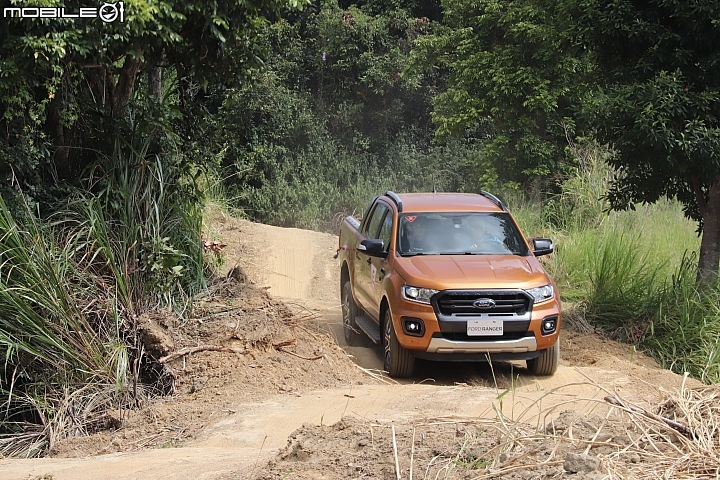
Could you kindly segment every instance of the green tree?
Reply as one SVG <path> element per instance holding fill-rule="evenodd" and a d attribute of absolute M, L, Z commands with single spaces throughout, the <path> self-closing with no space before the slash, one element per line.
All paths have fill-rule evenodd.
<path fill-rule="evenodd" d="M 662 197 L 677 198 L 684 204 L 686 214 L 697 221 L 702 235 L 698 267 L 698 281 L 705 281 L 718 272 L 720 254 L 720 3 L 713 1 L 650 0 L 641 2 L 626 0 L 569 0 L 564 5 L 579 45 L 592 51 L 605 85 L 602 92 L 591 96 L 586 106 L 587 120 L 597 128 L 598 138 L 613 145 L 616 154 L 610 161 L 620 172 L 609 195 L 612 206 L 619 209 L 632 208 L 636 203 L 653 202 Z"/>
<path fill-rule="evenodd" d="M 283 5 L 298 4 L 298 0 L 264 0 L 172 1 L 138 0 L 125 3 L 124 22 L 103 23 L 100 19 L 3 18 L 0 29 L 0 173 L 6 187 L 13 184 L 32 194 L 52 185 L 77 181 L 83 169 L 97 160 L 99 154 L 109 154 L 114 146 L 109 137 L 126 134 L 137 117 L 139 107 L 129 105 L 138 84 L 144 83 L 148 89 L 138 99 L 161 101 L 161 68 L 167 69 L 176 79 L 177 104 L 165 109 L 146 109 L 156 126 L 165 124 L 165 131 L 179 130 L 177 137 L 184 145 L 197 138 L 197 117 L 207 106 L 207 91 L 227 86 L 259 66 L 263 52 L 254 40 L 265 21 L 277 15 Z M 11 7 L 48 6 L 65 8 L 69 12 L 76 12 L 87 4 L 76 0 L 58 1 L 47 0 L 39 2 L 12 1 Z M 158 145 L 151 153 L 163 151 Z"/>
<path fill-rule="evenodd" d="M 73 432 L 82 432 L 97 412 L 129 405 L 130 377 L 166 390 L 156 359 L 142 348 L 134 316 L 161 305 L 185 306 L 206 280 L 201 239 L 202 217 L 195 178 L 208 161 L 210 145 L 202 134 L 218 105 L 212 104 L 222 91 L 261 67 L 262 48 L 254 41 L 259 31 L 293 0 L 252 0 L 184 1 L 126 0 L 123 22 L 104 23 L 100 20 L 10 17 L 4 10 L 0 28 L 0 324 L 0 378 L 2 454 L 38 455 L 72 423 Z M 87 2 L 54 0 L 12 1 L 11 8 L 57 7 L 74 13 Z M 67 423 L 66 412 L 94 412 L 75 416 Z"/>
<path fill-rule="evenodd" d="M 271 54 L 257 84 L 247 84 L 228 92 L 222 106 L 215 137 L 223 146 L 225 176 L 246 212 L 255 218 L 276 224 L 317 228 L 331 225 L 332 216 L 339 211 L 351 212 L 385 185 L 401 189 L 422 188 L 431 190 L 434 171 L 430 168 L 420 171 L 419 164 L 430 147 L 433 131 L 430 121 L 431 89 L 439 80 L 434 75 L 402 76 L 414 41 L 433 27 L 427 17 L 413 18 L 406 9 L 391 5 L 384 9 L 378 4 L 341 9 L 334 2 L 326 1 L 299 14 L 290 15 L 266 29 L 258 43 Z"/>
<path fill-rule="evenodd" d="M 565 149 L 567 136 L 574 133 L 573 106 L 577 104 L 578 93 L 588 77 L 587 62 L 566 53 L 567 39 L 560 31 L 554 19 L 555 13 L 549 3 L 530 0 L 509 1 L 489 0 L 444 0 L 443 5 L 445 14 L 443 27 L 434 34 L 417 39 L 414 68 L 440 68 L 449 70 L 447 89 L 435 96 L 433 118 L 437 126 L 437 136 L 442 138 L 482 126 L 490 137 L 484 148 L 484 153 L 497 167 L 503 179 L 521 181 L 554 174 L 571 160 Z"/>

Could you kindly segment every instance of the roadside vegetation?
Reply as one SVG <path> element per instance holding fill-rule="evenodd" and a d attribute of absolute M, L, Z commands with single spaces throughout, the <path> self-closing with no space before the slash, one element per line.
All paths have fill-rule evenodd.
<path fill-rule="evenodd" d="M 686 372 L 707 383 L 720 382 L 720 319 L 718 305 L 720 283 L 714 281 L 701 286 L 696 283 L 697 254 L 700 242 L 694 222 L 685 217 L 679 202 L 666 200 L 650 205 L 641 205 L 630 211 L 608 211 L 607 193 L 613 173 L 603 158 L 607 151 L 596 147 L 588 151 L 581 167 L 562 184 L 561 192 L 542 202 L 533 202 L 521 197 L 508 197 L 510 207 L 527 235 L 553 237 L 557 248 L 556 254 L 547 261 L 548 270 L 556 281 L 565 304 L 566 321 L 571 328 L 597 331 L 652 356 L 664 367 L 681 374 Z"/>
<path fill-rule="evenodd" d="M 60 440 L 117 426 L 108 412 L 143 406 L 150 395 L 172 393 L 172 373 L 151 354 L 138 330 L 138 317 L 157 309 L 174 310 L 182 319 L 192 306 L 193 296 L 207 285 L 209 272 L 202 241 L 202 180 L 212 176 L 216 151 L 204 132 L 212 120 L 211 101 L 233 78 L 244 79 L 262 63 L 254 39 L 260 29 L 290 4 L 262 0 L 248 5 L 225 2 L 210 13 L 203 2 L 177 2 L 158 6 L 141 2 L 128 9 L 126 23 L 94 24 L 89 20 L 81 29 L 72 20 L 5 18 L 0 26 L 0 236 L 0 450 L 0 456 L 39 456 Z M 64 2 L 69 11 L 78 11 L 80 2 Z"/>
<path fill-rule="evenodd" d="M 137 408 L 151 392 L 168 393 L 161 379 L 169 374 L 146 352 L 137 333 L 136 317 L 154 309 L 172 309 L 182 317 L 192 308 L 193 296 L 208 285 L 216 259 L 203 251 L 202 206 L 219 191 L 224 204 L 261 223 L 334 231 L 345 214 L 361 215 L 370 199 L 382 191 L 491 191 L 506 199 L 527 234 L 552 237 L 559 248 L 549 265 L 571 310 L 567 319 L 647 351 L 665 366 L 712 383 L 720 380 L 720 283 L 716 277 L 720 263 L 720 70 L 716 5 L 699 6 L 677 1 L 648 3 L 640 9 L 627 0 L 608 12 L 589 1 L 330 1 L 307 2 L 262 0 L 253 3 L 220 1 L 212 13 L 199 1 L 134 2 L 125 23 L 76 25 L 72 20 L 10 18 L 0 28 L 0 289 L 0 455 L 38 456 L 60 438 L 106 428 L 106 408 Z M 654 25 L 663 16 L 678 20 L 672 25 Z M 632 50 L 642 59 L 613 55 Z M 74 12 L 84 4 L 60 2 Z"/>

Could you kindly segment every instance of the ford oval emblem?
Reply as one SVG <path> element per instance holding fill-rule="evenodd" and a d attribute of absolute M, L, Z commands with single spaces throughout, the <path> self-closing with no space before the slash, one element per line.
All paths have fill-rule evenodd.
<path fill-rule="evenodd" d="M 489 309 L 495 307 L 496 303 L 495 301 L 489 298 L 481 298 L 473 302 L 473 306 L 476 308 L 481 309 Z"/>

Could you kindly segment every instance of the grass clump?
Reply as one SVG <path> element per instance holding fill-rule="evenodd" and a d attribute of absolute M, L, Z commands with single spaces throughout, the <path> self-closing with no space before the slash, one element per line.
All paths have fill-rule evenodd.
<path fill-rule="evenodd" d="M 13 218 L 4 201 L 0 199 L 0 347 L 0 356 L 5 359 L 5 367 L 0 376 L 0 413 L 0 455 L 37 456 L 72 429 L 85 431 L 108 406 L 107 402 L 112 398 L 118 399 L 127 392 L 129 351 L 123 334 L 127 329 L 115 298 L 114 282 L 109 282 L 107 276 L 98 274 L 95 263 L 77 261 L 98 251 L 98 245 L 87 244 L 80 235 L 65 235 L 40 223 L 33 222 L 20 226 Z"/>
<path fill-rule="evenodd" d="M 187 176 L 169 157 L 162 160 L 148 154 L 145 148 L 117 142 L 114 154 L 104 160 L 102 167 L 91 173 L 94 187 L 75 192 L 46 219 L 37 218 L 28 206 L 18 217 L 0 197 L 0 355 L 5 361 L 0 373 L 0 456 L 38 456 L 63 437 L 89 434 L 117 421 L 107 416 L 107 409 L 135 408 L 143 403 L 148 392 L 167 393 L 169 372 L 146 352 L 137 331 L 136 316 L 151 310 L 171 307 L 181 314 L 189 307 L 193 295 L 205 285 L 203 245 L 201 241 L 202 215 L 194 186 L 183 182 Z"/>
<path fill-rule="evenodd" d="M 659 296 L 655 311 L 646 324 L 643 334 L 639 339 L 640 344 L 665 367 L 679 373 L 686 372 L 706 383 L 720 383 L 720 282 L 716 281 L 708 285 L 698 286 L 695 282 L 695 273 L 696 263 L 693 257 L 686 257 Z"/>

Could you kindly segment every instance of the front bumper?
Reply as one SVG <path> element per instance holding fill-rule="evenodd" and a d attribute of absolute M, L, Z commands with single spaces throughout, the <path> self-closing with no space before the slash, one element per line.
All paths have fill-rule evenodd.
<path fill-rule="evenodd" d="M 466 353 L 470 354 L 487 353 L 518 353 L 533 352 L 537 350 L 537 343 L 534 336 L 528 336 L 518 339 L 490 341 L 459 341 L 436 337 L 431 339 L 426 351 L 427 353 L 450 354 L 461 354 Z"/>

